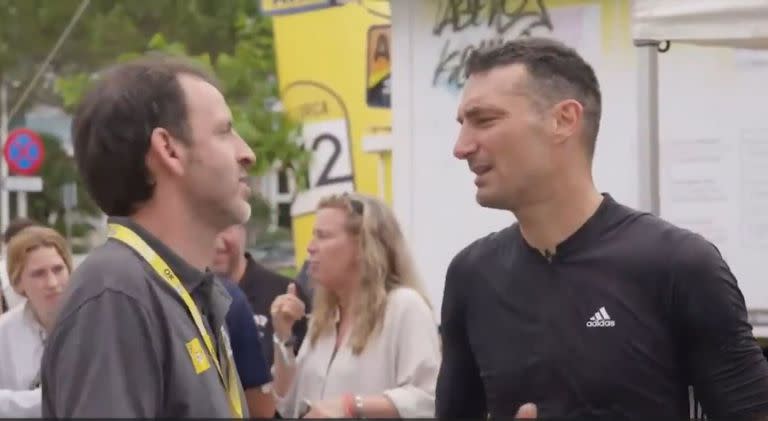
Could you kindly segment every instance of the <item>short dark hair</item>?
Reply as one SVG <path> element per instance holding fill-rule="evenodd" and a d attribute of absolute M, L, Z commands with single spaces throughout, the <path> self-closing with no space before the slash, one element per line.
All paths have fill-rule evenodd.
<path fill-rule="evenodd" d="M 118 64 L 104 72 L 85 96 L 75 113 L 72 126 L 75 159 L 78 169 L 91 196 L 100 208 L 109 216 L 127 216 L 133 213 L 141 203 L 151 198 L 154 190 L 154 183 L 145 162 L 152 131 L 161 126 L 174 136 L 188 142 L 190 138 L 185 97 L 177 75 L 186 74 L 200 78 L 218 87 L 216 80 L 201 68 L 184 59 L 158 55 L 149 55 L 129 62 Z"/>
<path fill-rule="evenodd" d="M 593 156 L 600 123 L 601 111 L 601 94 L 598 80 L 593 69 L 575 50 L 556 40 L 547 38 L 527 37 L 507 42 L 501 45 L 474 51 L 468 58 L 464 74 L 467 78 L 475 73 L 483 73 L 497 67 L 515 64 L 524 65 L 534 84 L 533 89 L 533 101 L 544 100 L 548 104 L 538 104 L 547 106 L 564 99 L 574 99 L 580 102 L 584 110 L 585 124 L 585 135 L 589 156 Z"/>
<path fill-rule="evenodd" d="M 20 232 L 25 229 L 32 226 L 40 226 L 41 224 L 34 220 L 29 218 L 19 217 L 10 222 L 7 228 L 3 233 L 3 242 L 6 244 L 10 243 L 11 239 L 15 236 Z"/>

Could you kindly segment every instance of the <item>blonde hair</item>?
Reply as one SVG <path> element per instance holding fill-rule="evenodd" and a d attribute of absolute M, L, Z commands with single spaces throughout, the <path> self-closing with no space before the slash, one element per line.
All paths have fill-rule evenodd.
<path fill-rule="evenodd" d="M 29 254 L 33 251 L 42 247 L 53 247 L 61 257 L 70 273 L 72 269 L 72 258 L 68 248 L 66 240 L 57 232 L 50 228 L 39 226 L 30 226 L 15 234 L 8 245 L 7 260 L 7 268 L 8 276 L 12 286 L 16 289 L 20 280 L 22 272 L 26 266 Z"/>
<path fill-rule="evenodd" d="M 353 321 L 350 342 L 354 354 L 359 355 L 371 337 L 382 325 L 385 313 L 388 293 L 399 287 L 411 288 L 420 294 L 428 305 L 431 306 L 417 275 L 414 264 L 396 217 L 389 207 L 378 199 L 358 194 L 346 194 L 327 197 L 320 201 L 318 209 L 330 208 L 344 210 L 347 215 L 346 231 L 357 239 L 360 252 L 360 290 L 352 307 Z M 321 335 L 334 327 L 338 302 L 335 295 L 318 285 L 314 295 L 310 330 L 309 333 L 311 344 L 315 345 Z"/>

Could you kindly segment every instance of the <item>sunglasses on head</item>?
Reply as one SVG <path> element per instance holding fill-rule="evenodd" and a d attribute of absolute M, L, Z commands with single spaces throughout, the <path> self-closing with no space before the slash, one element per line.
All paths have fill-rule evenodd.
<path fill-rule="evenodd" d="M 344 193 L 343 196 L 346 200 L 348 200 L 354 212 L 360 215 L 363 215 L 364 210 L 364 206 L 363 202 L 359 200 L 354 198 L 350 195 L 348 193 Z"/>

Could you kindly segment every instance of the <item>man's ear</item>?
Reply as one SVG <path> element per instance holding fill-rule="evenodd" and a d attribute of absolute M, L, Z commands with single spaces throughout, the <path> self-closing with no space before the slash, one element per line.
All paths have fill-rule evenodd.
<path fill-rule="evenodd" d="M 583 107 L 577 100 L 569 99 L 560 102 L 553 107 L 554 132 L 558 143 L 562 143 L 578 134 L 583 124 Z"/>
<path fill-rule="evenodd" d="M 150 137 L 150 141 L 146 164 L 151 173 L 169 173 L 177 175 L 183 174 L 184 170 L 184 160 L 186 151 L 180 140 L 175 137 L 167 130 L 163 128 L 154 128 Z"/>

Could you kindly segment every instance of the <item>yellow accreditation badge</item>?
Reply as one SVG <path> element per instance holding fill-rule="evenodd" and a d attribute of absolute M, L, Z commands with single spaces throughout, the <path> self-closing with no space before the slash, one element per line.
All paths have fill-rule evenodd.
<path fill-rule="evenodd" d="M 204 351 L 198 338 L 193 338 L 192 340 L 186 343 L 186 347 L 190 356 L 193 366 L 195 370 L 196 374 L 200 374 L 204 372 L 210 368 L 210 363 Z"/>

